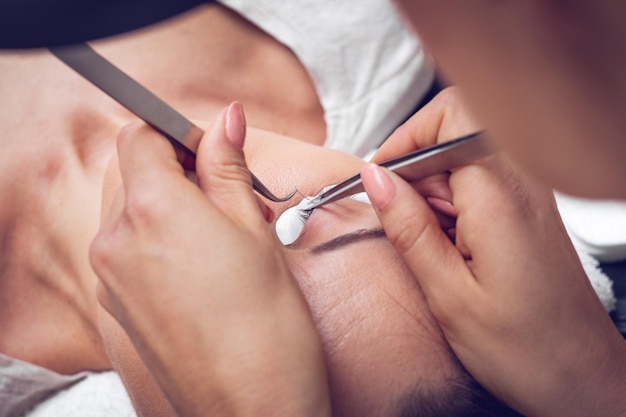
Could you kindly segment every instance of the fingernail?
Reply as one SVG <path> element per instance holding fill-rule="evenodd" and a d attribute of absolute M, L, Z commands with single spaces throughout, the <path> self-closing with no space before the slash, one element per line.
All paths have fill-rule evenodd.
<path fill-rule="evenodd" d="M 365 188 L 373 205 L 379 210 L 383 210 L 393 199 L 395 195 L 395 186 L 386 172 L 376 164 L 368 163 L 362 170 L 361 174 Z"/>
<path fill-rule="evenodd" d="M 270 224 L 276 219 L 276 216 L 274 210 L 270 208 L 270 207 L 266 205 L 265 211 L 264 213 L 264 217 L 267 223 Z"/>
<path fill-rule="evenodd" d="M 436 197 L 427 197 L 427 200 L 432 207 L 437 210 L 447 215 L 452 217 L 456 217 L 457 213 L 452 203 L 446 200 Z"/>
<path fill-rule="evenodd" d="M 243 148 L 246 132 L 246 123 L 242 105 L 238 102 L 232 102 L 228 108 L 226 115 L 225 127 L 227 136 L 230 141 L 238 147 Z"/>
<path fill-rule="evenodd" d="M 275 213 L 273 209 L 269 207 L 269 206 L 259 199 L 257 199 L 260 208 L 267 223 L 270 224 L 275 220 Z"/>

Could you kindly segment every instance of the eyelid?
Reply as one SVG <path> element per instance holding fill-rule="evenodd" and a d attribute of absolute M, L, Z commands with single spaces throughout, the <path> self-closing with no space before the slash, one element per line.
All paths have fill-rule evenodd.
<path fill-rule="evenodd" d="M 334 204 L 342 201 L 349 200 L 367 204 L 371 206 L 372 204 L 366 192 L 361 192 L 348 196 L 343 199 L 337 201 L 329 204 Z M 298 236 L 298 240 L 306 234 L 310 227 L 307 227 L 308 221 L 311 217 L 315 215 L 315 213 L 324 211 L 323 207 L 320 208 L 314 209 L 307 219 L 307 220 L 299 237 Z"/>
<path fill-rule="evenodd" d="M 385 233 L 378 221 L 376 221 L 377 226 L 366 226 L 363 229 L 364 223 L 352 224 L 353 229 L 345 233 L 337 233 L 329 239 L 325 239 L 325 242 L 316 244 L 311 248 L 313 253 L 321 253 L 325 251 L 325 248 L 334 247 L 332 248 L 343 246 L 342 241 L 350 242 L 362 240 L 358 238 L 352 239 L 353 235 L 368 235 L 368 237 L 384 237 Z M 333 207 L 336 203 L 346 202 L 346 200 L 355 201 L 362 204 L 372 205 L 366 193 L 362 192 L 345 198 L 332 203 L 327 206 L 314 210 L 311 215 L 312 223 L 307 222 L 300 237 L 304 237 L 311 229 L 311 225 L 317 218 L 314 212 L 323 212 L 327 209 Z M 374 218 L 378 218 L 372 212 L 367 211 L 360 211 L 361 215 L 371 217 L 367 213 L 369 212 Z M 337 245 L 334 245 L 337 241 L 341 242 Z M 368 233 L 375 230 L 375 233 Z M 365 217 L 362 219 L 365 221 Z M 370 224 L 369 222 L 364 224 Z"/>

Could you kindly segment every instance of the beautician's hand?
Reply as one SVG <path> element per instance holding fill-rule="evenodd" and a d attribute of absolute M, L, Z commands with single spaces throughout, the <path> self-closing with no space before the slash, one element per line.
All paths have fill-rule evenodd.
<path fill-rule="evenodd" d="M 91 262 L 100 279 L 99 300 L 125 329 L 143 360 L 180 416 L 319 416 L 330 415 L 326 377 L 321 348 L 308 308 L 283 260 L 278 243 L 268 223 L 269 211 L 253 192 L 242 149 L 245 133 L 245 124 L 240 104 L 235 103 L 218 116 L 202 140 L 197 155 L 198 186 L 186 178 L 171 145 L 147 125 L 134 124 L 124 129 L 118 139 L 119 167 L 123 184 L 91 247 Z"/>
<path fill-rule="evenodd" d="M 410 267 L 423 290 L 430 306 L 452 348 L 466 368 L 487 388 L 515 408 L 529 416 L 593 416 L 626 415 L 623 392 L 626 379 L 626 353 L 623 340 L 608 317 L 590 285 L 560 221 L 551 192 L 516 172 L 500 155 L 454 170 L 449 179 L 453 206 L 457 213 L 456 234 L 453 240 L 442 231 L 426 201 L 404 180 L 373 165 L 366 166 L 362 172 L 364 184 L 391 241 Z M 476 130 L 454 91 L 445 91 L 392 135 L 375 157 L 382 160 L 403 152 L 469 133 Z"/>

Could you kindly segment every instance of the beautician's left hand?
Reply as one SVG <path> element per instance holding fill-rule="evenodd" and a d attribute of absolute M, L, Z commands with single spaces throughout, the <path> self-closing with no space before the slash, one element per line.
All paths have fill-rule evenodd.
<path fill-rule="evenodd" d="M 278 242 L 268 223 L 269 211 L 253 192 L 242 149 L 245 127 L 241 106 L 236 102 L 218 116 L 202 140 L 197 155 L 198 186 L 187 179 L 171 145 L 160 135 L 146 125 L 134 124 L 124 129 L 118 139 L 119 167 L 123 184 L 91 247 L 90 260 L 100 280 L 99 301 L 125 329 L 140 355 L 179 415 L 190 416 L 329 416 L 330 412 L 326 376 L 321 346 L 306 304 L 282 257 Z"/>

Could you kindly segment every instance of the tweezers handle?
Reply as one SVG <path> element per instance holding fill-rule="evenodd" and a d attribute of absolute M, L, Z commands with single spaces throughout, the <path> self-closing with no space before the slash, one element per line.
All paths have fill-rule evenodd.
<path fill-rule="evenodd" d="M 380 165 L 394 172 L 403 178 L 408 181 L 414 181 L 425 178 L 432 175 L 442 173 L 490 155 L 493 151 L 486 140 L 484 131 L 480 131 L 459 138 L 429 147 L 418 150 L 382 163 Z"/>
<path fill-rule="evenodd" d="M 180 113 L 103 57 L 86 43 L 81 43 L 74 45 L 55 47 L 49 47 L 50 52 L 71 68 L 165 136 L 172 144 L 194 158 L 204 132 Z M 287 201 L 294 195 L 295 191 L 284 197 L 279 197 L 273 194 L 254 174 L 250 173 L 253 187 L 260 194 L 271 201 L 280 202 Z"/>
<path fill-rule="evenodd" d="M 452 169 L 480 159 L 493 153 L 486 140 L 484 131 L 480 131 L 456 139 L 418 150 L 384 162 L 379 165 L 393 171 L 408 181 L 416 181 L 437 174 L 446 172 Z M 312 199 L 306 209 L 312 209 L 351 195 L 364 191 L 360 174 L 356 174 L 317 196 Z"/>

